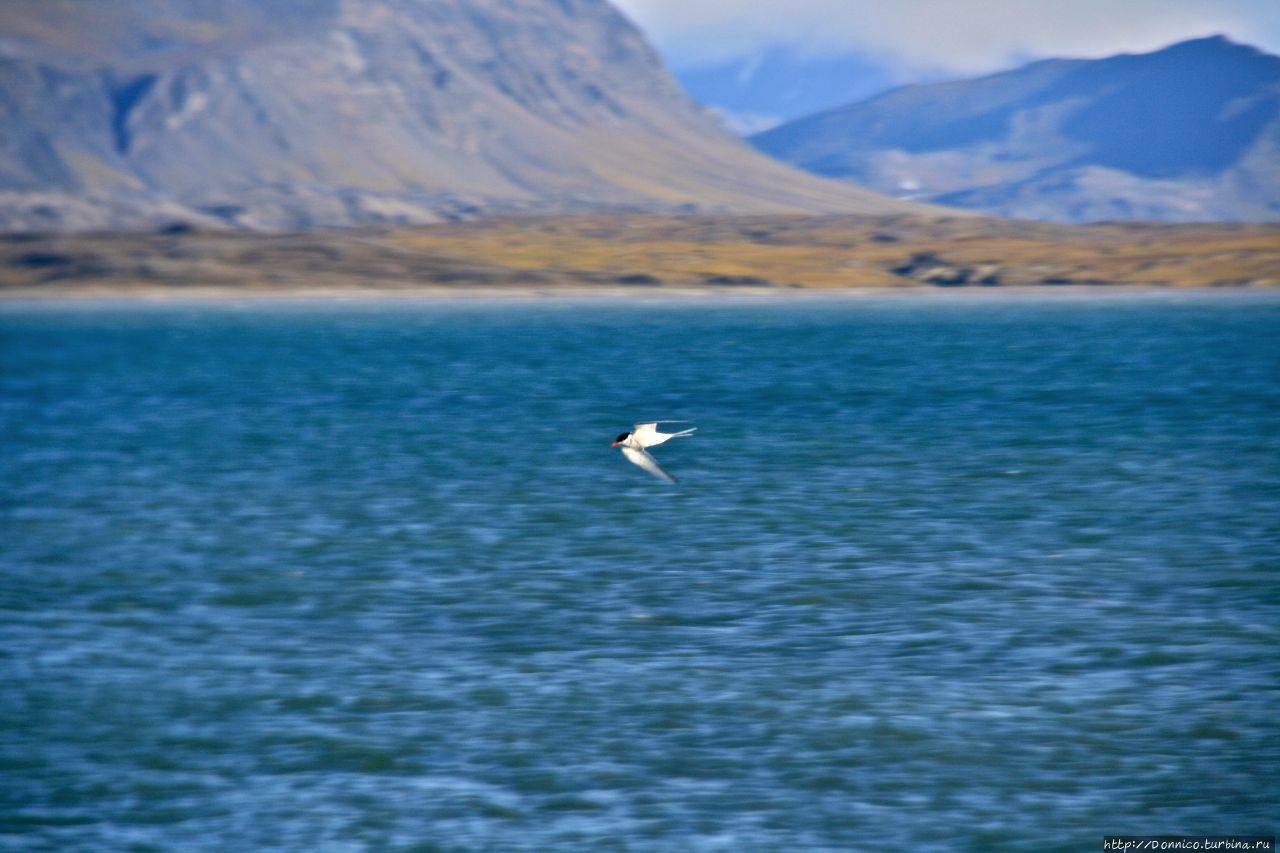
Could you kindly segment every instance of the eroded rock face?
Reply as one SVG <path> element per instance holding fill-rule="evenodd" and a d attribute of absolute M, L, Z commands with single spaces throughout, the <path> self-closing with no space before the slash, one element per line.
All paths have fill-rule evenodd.
<path fill-rule="evenodd" d="M 289 0 L 264 4 L 251 0 L 171 0 L 160 6 L 140 0 L 5 0 L 0 18 L 0 228 L 149 227 L 174 218 L 176 204 L 193 223 L 265 228 L 294 228 L 383 221 L 424 222 L 501 211 L 611 207 L 876 212 L 908 209 L 900 202 L 797 173 L 742 146 L 682 94 L 640 32 L 603 0 Z"/>

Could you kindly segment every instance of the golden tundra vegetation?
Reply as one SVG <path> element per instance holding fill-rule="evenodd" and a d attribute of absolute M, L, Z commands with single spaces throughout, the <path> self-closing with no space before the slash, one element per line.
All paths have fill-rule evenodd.
<path fill-rule="evenodd" d="M 277 234 L 194 230 L 178 225 L 157 233 L 124 235 L 29 235 L 0 237 L 0 294 L 27 295 L 215 292 L 466 291 L 647 290 L 745 291 L 771 288 L 976 287 L 1045 285 L 1280 286 L 1280 225 L 1121 223 L 1075 226 L 975 217 L 933 218 L 886 216 L 687 215 L 679 216 L 603 214 L 561 217 L 524 217 L 424 226 Z"/>

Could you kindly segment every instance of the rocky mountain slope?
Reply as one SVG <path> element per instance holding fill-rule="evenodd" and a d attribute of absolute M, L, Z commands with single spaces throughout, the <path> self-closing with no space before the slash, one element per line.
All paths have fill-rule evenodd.
<path fill-rule="evenodd" d="M 1280 219 L 1280 58 L 1217 37 L 1184 42 L 1150 54 L 1117 56 L 1100 60 L 1048 60 L 980 79 L 900 88 L 860 103 L 790 122 L 752 138 L 760 150 L 816 173 L 891 194 L 1011 216 L 1073 222 L 1124 219 L 1265 221 Z"/>
<path fill-rule="evenodd" d="M 910 209 L 899 201 L 809 176 L 760 155 L 719 128 L 713 118 L 686 98 L 638 31 L 603 0 L 229 0 L 6 0 L 0 7 L 0 231 L 147 228 L 175 222 L 280 230 L 374 222 L 427 222 L 494 212 L 597 208 L 879 212 Z"/>

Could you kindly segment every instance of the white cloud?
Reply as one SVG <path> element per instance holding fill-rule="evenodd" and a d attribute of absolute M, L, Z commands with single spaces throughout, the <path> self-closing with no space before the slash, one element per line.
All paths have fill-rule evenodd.
<path fill-rule="evenodd" d="M 972 74 L 1008 67 L 1031 59 L 1057 56 L 1088 57 L 1152 50 L 1179 40 L 1218 33 L 1280 53 L 1280 20 L 1276 0 L 614 0 L 615 4 L 647 31 L 674 66 L 688 68 L 751 55 L 771 46 L 789 47 L 807 55 L 861 54 L 875 59 L 904 79 L 941 73 Z"/>

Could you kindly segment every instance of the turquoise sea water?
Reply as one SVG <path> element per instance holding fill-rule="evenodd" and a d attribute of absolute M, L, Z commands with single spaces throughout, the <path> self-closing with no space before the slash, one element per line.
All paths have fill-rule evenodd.
<path fill-rule="evenodd" d="M 0 848 L 24 850 L 529 850 L 566 849 L 703 850 L 1099 849 L 1105 833 L 1275 833 L 1280 798 L 1280 297 L 1243 294 L 1139 295 L 1054 299 L 938 297 L 765 301 L 0 306 L 0 732 Z M 701 430 L 655 451 L 681 483 L 671 488 L 626 463 L 608 443 L 637 419 L 690 418 Z"/>

